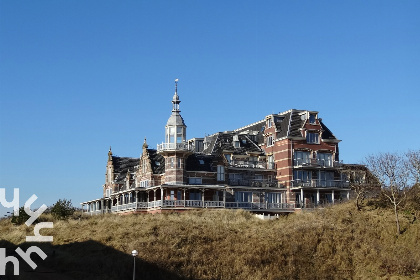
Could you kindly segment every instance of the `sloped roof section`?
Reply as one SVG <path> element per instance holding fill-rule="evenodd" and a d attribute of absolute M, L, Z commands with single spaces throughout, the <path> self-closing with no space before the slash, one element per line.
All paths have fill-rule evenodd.
<path fill-rule="evenodd" d="M 293 137 L 302 137 L 301 130 L 300 130 L 304 125 L 305 121 L 306 120 L 302 118 L 301 114 L 298 114 L 302 111 L 293 110 L 292 109 L 290 113 L 288 113 L 290 118 L 290 123 L 289 127 L 288 136 Z"/>
<path fill-rule="evenodd" d="M 157 153 L 158 152 L 154 149 L 147 149 L 151 162 L 153 174 L 161 174 L 165 173 L 165 160 L 163 156 Z"/>
<path fill-rule="evenodd" d="M 214 171 L 213 168 L 213 162 L 214 156 L 209 155 L 197 154 L 192 154 L 187 158 L 186 163 L 186 170 L 189 171 L 206 171 L 210 172 Z"/>
<path fill-rule="evenodd" d="M 138 158 L 122 157 L 112 156 L 112 160 L 114 168 L 115 180 L 116 183 L 123 183 L 127 175 L 129 169 L 130 173 L 135 171 L 138 167 L 140 159 Z"/>
<path fill-rule="evenodd" d="M 319 121 L 323 131 L 322 134 L 322 139 L 334 140 L 338 140 L 337 139 L 324 123 L 320 120 Z"/>

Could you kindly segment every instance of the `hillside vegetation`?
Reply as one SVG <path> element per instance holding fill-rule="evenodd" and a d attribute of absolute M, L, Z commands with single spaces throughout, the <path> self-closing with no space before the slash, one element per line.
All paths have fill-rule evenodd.
<path fill-rule="evenodd" d="M 276 220 L 262 221 L 246 211 L 208 210 L 179 213 L 124 215 L 111 215 L 77 218 L 66 221 L 54 219 L 54 229 L 42 229 L 41 234 L 54 236 L 53 244 L 43 244 L 42 249 L 49 255 L 44 261 L 32 254 L 35 262 L 41 266 L 37 269 L 48 269 L 74 279 L 132 279 L 133 258 L 130 254 L 133 249 L 140 251 L 136 261 L 136 279 L 329 279 L 420 279 L 420 224 L 410 213 L 402 214 L 401 221 L 402 234 L 397 237 L 395 233 L 395 223 L 392 210 L 368 208 L 357 212 L 353 204 L 347 203 L 316 211 L 298 213 L 280 217 Z M 26 235 L 33 235 L 33 227 L 15 226 L 6 218 L 0 222 L 2 240 L 0 247 L 7 247 L 7 254 L 11 255 L 16 245 L 26 249 L 30 244 L 23 244 Z M 21 276 L 12 279 L 31 279 L 31 273 L 22 271 Z M 51 216 L 44 216 L 42 220 L 52 220 Z"/>

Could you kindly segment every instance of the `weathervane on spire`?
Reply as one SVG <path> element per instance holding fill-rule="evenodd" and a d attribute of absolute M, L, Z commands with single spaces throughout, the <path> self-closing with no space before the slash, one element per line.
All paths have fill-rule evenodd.
<path fill-rule="evenodd" d="M 179 78 L 175 79 L 175 93 L 177 93 L 177 86 L 179 79 L 177 79 Z"/>

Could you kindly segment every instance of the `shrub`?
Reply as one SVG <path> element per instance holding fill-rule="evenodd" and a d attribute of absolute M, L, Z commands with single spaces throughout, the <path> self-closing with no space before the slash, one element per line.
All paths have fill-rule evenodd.
<path fill-rule="evenodd" d="M 25 223 L 30 217 L 25 211 L 23 206 L 19 208 L 19 215 L 17 216 L 13 215 L 11 222 L 16 225 L 21 225 Z"/>
<path fill-rule="evenodd" d="M 51 209 L 51 213 L 55 219 L 60 219 L 64 220 L 69 218 L 75 212 L 75 208 L 73 206 L 71 202 L 71 200 L 61 199 L 59 199 L 53 206 Z"/>

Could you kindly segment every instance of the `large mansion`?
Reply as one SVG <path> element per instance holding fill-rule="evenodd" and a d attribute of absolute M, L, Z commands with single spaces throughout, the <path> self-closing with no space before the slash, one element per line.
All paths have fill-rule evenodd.
<path fill-rule="evenodd" d="M 172 105 L 172 112 L 166 124 L 164 142 L 152 150 L 144 140 L 140 158 L 122 157 L 114 156 L 110 148 L 108 155 L 105 182 L 102 188 L 103 193 L 101 198 L 81 203 L 84 211 L 93 214 L 112 212 L 116 213 L 133 212 L 158 212 L 166 210 L 182 210 L 200 208 L 216 208 L 247 209 L 254 212 L 269 213 L 290 212 L 296 209 L 308 208 L 349 198 L 350 188 L 342 173 L 343 164 L 339 160 L 338 140 L 319 117 L 317 111 L 299 110 L 292 109 L 281 113 L 268 115 L 263 119 L 232 131 L 219 132 L 203 138 L 186 139 L 187 127 L 180 113 L 180 99 L 178 95 L 176 82 Z"/>

